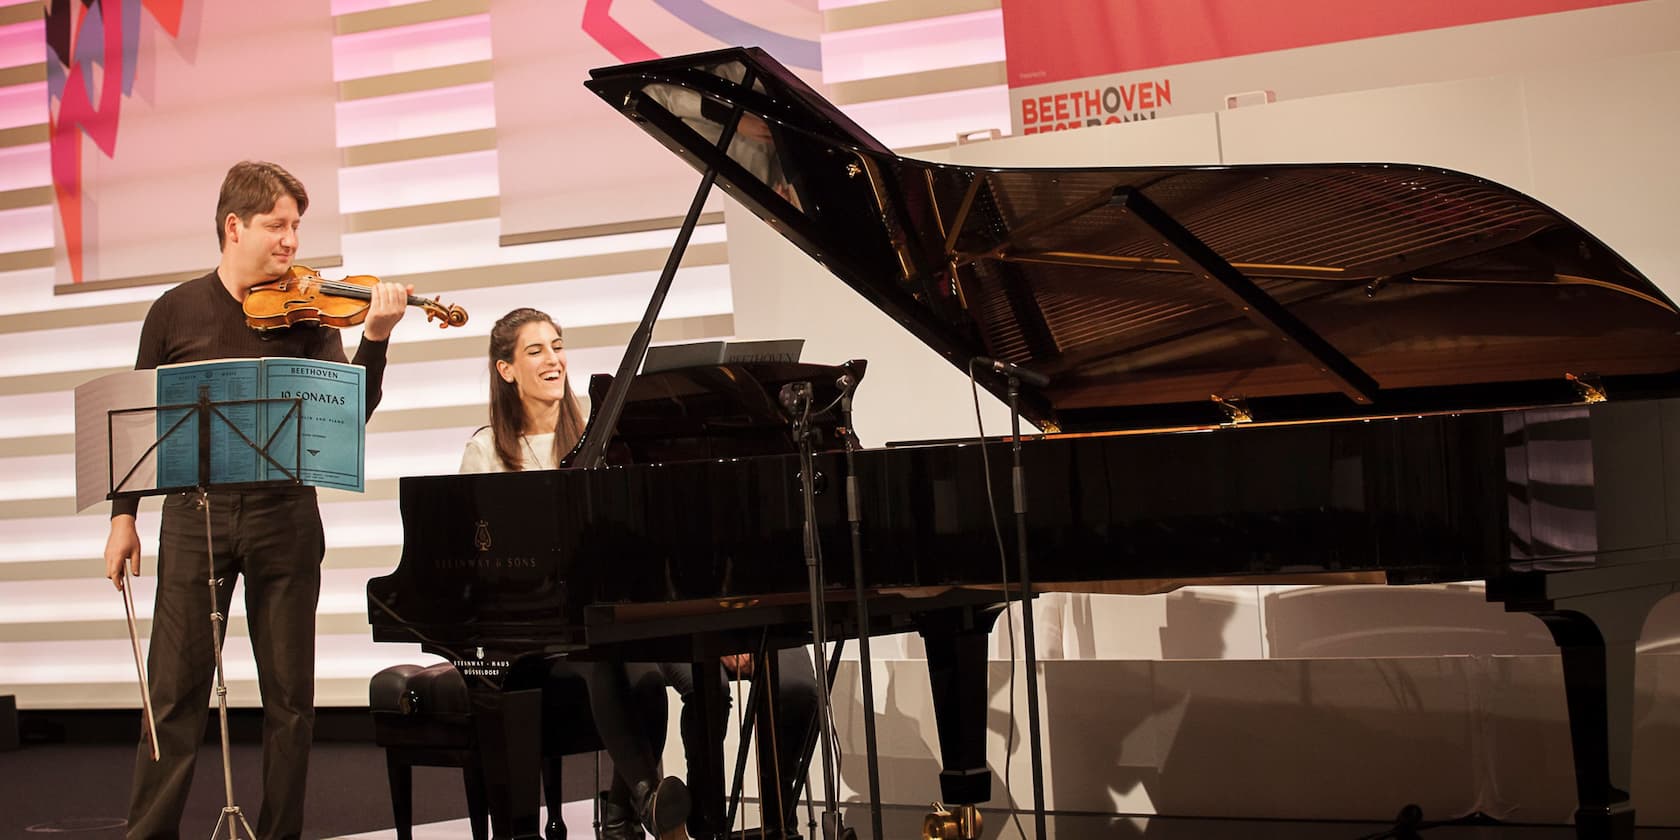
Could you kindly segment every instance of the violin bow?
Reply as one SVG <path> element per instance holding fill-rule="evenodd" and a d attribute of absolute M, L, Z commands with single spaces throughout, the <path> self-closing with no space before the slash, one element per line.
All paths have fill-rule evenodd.
<path fill-rule="evenodd" d="M 129 577 L 125 563 L 122 569 L 119 588 L 122 593 L 130 639 L 140 687 L 140 691 L 145 717 L 145 734 L 151 747 L 152 761 L 158 761 L 160 756 L 155 727 L 155 721 L 149 694 L 149 685 L 143 661 L 138 635 L 135 611 L 129 585 Z"/>

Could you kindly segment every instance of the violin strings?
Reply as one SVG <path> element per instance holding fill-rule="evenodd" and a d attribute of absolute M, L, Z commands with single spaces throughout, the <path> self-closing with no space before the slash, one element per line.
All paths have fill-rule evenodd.
<path fill-rule="evenodd" d="M 321 291 L 362 300 L 371 300 L 371 290 L 366 287 L 334 281 L 320 280 L 318 286 Z M 431 300 L 410 295 L 407 299 L 408 305 L 416 305 L 426 303 L 434 303 Z"/>

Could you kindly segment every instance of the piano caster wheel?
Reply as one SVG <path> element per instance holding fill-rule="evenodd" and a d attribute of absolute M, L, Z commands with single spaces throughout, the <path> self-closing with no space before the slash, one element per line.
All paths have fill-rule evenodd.
<path fill-rule="evenodd" d="M 983 825 L 982 816 L 975 805 L 961 805 L 950 811 L 938 802 L 932 804 L 933 809 L 924 819 L 922 836 L 924 840 L 977 840 L 980 836 Z"/>

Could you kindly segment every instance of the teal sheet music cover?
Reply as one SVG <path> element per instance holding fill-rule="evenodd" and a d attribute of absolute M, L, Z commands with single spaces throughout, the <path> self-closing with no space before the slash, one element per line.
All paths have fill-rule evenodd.
<path fill-rule="evenodd" d="M 161 407 L 157 415 L 159 487 L 188 487 L 199 483 L 199 423 L 193 405 L 203 393 L 215 408 L 209 425 L 209 476 L 211 485 L 296 481 L 308 485 L 362 491 L 365 483 L 365 371 L 359 366 L 308 359 L 265 358 L 220 360 L 162 366 L 157 371 L 157 404 Z"/>

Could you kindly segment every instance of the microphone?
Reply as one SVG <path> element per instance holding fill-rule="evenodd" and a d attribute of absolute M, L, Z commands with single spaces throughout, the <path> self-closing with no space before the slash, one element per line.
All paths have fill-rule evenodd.
<path fill-rule="evenodd" d="M 1046 387 L 1050 382 L 1050 378 L 1046 375 L 1007 361 L 981 356 L 976 356 L 974 361 L 984 367 L 990 368 L 996 372 L 1013 377 L 1026 384 L 1038 388 Z"/>
<path fill-rule="evenodd" d="M 803 411 L 810 396 L 810 382 L 791 382 L 785 384 L 780 388 L 778 396 L 782 407 L 791 413 L 797 413 Z"/>

